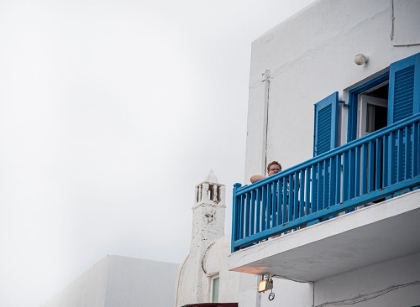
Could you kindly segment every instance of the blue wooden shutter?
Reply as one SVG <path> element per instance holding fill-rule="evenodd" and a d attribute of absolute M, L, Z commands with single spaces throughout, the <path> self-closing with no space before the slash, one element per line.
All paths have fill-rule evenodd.
<path fill-rule="evenodd" d="M 326 152 L 336 147 L 337 129 L 338 124 L 337 113 L 338 96 L 338 92 L 336 92 L 323 99 L 314 105 L 315 112 L 314 127 L 314 142 L 313 155 L 316 156 Z"/>
<path fill-rule="evenodd" d="M 406 118 L 416 113 L 420 112 L 420 53 L 391 64 L 390 67 L 389 93 L 388 104 L 388 126 L 398 121 Z"/>
<path fill-rule="evenodd" d="M 412 115 L 420 112 L 420 53 L 414 55 L 391 64 L 390 67 L 389 91 L 388 108 L 388 125 L 404 119 Z M 396 139 L 395 144 L 393 144 L 394 160 L 389 162 L 393 165 L 392 184 L 412 177 L 411 171 L 412 165 L 411 157 L 407 162 L 406 167 L 405 151 L 399 151 L 397 145 L 398 143 L 398 134 L 393 135 Z M 403 145 L 411 152 L 411 140 L 407 140 L 405 131 L 401 136 Z M 407 166 L 408 171 L 407 175 L 404 170 Z M 409 135 L 411 135 L 411 128 L 409 128 Z"/>

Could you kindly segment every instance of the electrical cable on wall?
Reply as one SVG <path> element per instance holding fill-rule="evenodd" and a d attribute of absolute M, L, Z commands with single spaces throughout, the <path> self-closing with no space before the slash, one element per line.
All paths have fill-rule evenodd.
<path fill-rule="evenodd" d="M 415 281 L 406 284 L 394 285 L 382 290 L 374 292 L 368 294 L 360 295 L 356 297 L 332 302 L 327 302 L 314 306 L 315 307 L 334 306 L 338 306 L 353 305 L 361 302 L 370 300 L 376 298 L 385 294 L 392 291 L 402 288 L 415 285 L 420 285 L 420 281 Z"/>

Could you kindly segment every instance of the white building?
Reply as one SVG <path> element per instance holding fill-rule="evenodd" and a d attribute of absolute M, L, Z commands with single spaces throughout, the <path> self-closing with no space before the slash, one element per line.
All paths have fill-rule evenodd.
<path fill-rule="evenodd" d="M 191 245 L 189 254 L 181 265 L 175 264 L 117 256 L 108 256 L 98 262 L 80 277 L 42 306 L 47 307 L 128 307 L 148 306 L 159 307 L 181 306 L 198 307 L 238 307 L 239 279 L 242 274 L 228 271 L 228 258 L 231 248 L 231 238 L 224 235 L 225 213 L 225 186 L 219 183 L 212 170 L 205 180 L 195 187 L 195 203 L 192 209 L 193 213 Z M 242 280 L 250 279 L 254 281 L 254 276 L 245 276 Z"/>
<path fill-rule="evenodd" d="M 169 263 L 125 257 L 117 256 L 107 256 L 98 262 L 82 275 L 41 307 L 132 307 L 145 306 L 164 307 L 173 306 L 175 291 L 174 281 L 175 281 L 178 264 Z"/>
<path fill-rule="evenodd" d="M 225 210 L 225 186 L 219 183 L 212 170 L 203 182 L 196 186 L 195 193 L 195 203 L 192 209 L 193 211 L 192 234 L 189 254 L 179 268 L 176 285 L 175 307 L 190 306 L 219 306 L 231 307 L 238 306 L 238 289 L 240 274 L 228 271 L 228 258 L 231 249 L 230 242 L 230 237 L 224 236 Z"/>
<path fill-rule="evenodd" d="M 245 176 L 247 181 L 252 174 L 264 174 L 267 163 L 273 160 L 281 162 L 284 171 L 249 186 L 236 185 L 233 217 L 232 248 L 229 263 L 230 270 L 254 276 L 254 282 L 240 280 L 239 306 L 359 306 L 420 306 L 420 158 L 420 1 L 406 0 L 319 0 L 267 32 L 252 43 Z M 256 288 L 257 280 L 263 274 L 274 280 L 274 300 L 268 300 L 270 290 L 258 295 Z"/>

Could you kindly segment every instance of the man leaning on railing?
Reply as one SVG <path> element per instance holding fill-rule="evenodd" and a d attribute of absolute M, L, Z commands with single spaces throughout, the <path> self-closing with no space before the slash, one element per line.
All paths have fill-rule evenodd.
<path fill-rule="evenodd" d="M 267 171 L 269 177 L 278 173 L 282 170 L 282 167 L 280 163 L 276 161 L 271 161 L 267 166 Z M 253 183 L 254 183 L 260 180 L 267 178 L 267 176 L 259 175 L 254 175 L 250 177 L 250 182 Z"/>

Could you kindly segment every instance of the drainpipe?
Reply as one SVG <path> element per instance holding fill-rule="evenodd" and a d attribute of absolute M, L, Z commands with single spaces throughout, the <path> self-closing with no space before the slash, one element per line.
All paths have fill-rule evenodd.
<path fill-rule="evenodd" d="M 254 306 L 258 307 L 261 307 L 261 293 L 257 291 L 256 296 L 256 305 Z M 258 284 L 260 280 L 260 275 L 256 275 L 256 284 L 258 290 Z"/>
<path fill-rule="evenodd" d="M 256 303 L 256 307 L 261 307 L 261 293 L 258 293 L 257 291 Z"/>
<path fill-rule="evenodd" d="M 264 77 L 263 81 L 265 84 L 264 98 L 263 123 L 263 133 L 262 154 L 262 167 L 261 174 L 265 174 L 266 172 L 267 158 L 267 145 L 268 123 L 269 101 L 270 79 L 270 70 L 266 69 L 262 76 Z"/>
<path fill-rule="evenodd" d="M 394 35 L 394 26 L 395 22 L 394 9 L 394 0 L 391 0 L 391 30 L 390 37 L 391 41 L 393 41 Z"/>

